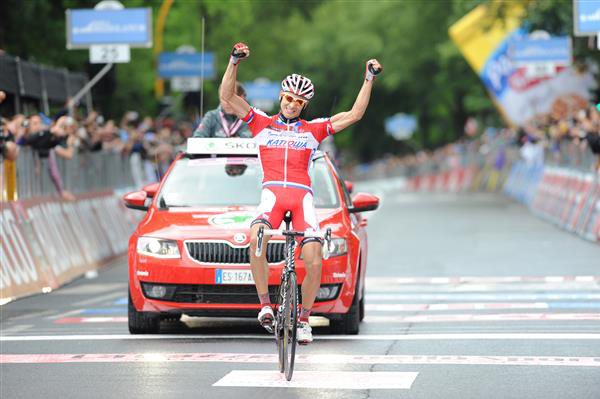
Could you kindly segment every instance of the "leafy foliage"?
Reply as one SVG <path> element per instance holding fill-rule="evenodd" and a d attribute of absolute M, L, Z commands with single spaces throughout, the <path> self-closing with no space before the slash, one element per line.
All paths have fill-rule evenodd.
<path fill-rule="evenodd" d="M 291 72 L 308 75 L 316 85 L 316 95 L 307 112 L 309 118 L 329 115 L 350 109 L 362 82 L 365 61 L 377 57 L 385 67 L 384 74 L 377 79 L 369 108 L 363 120 L 335 138 L 336 144 L 359 160 L 370 160 L 388 153 L 399 153 L 421 148 L 432 148 L 461 137 L 466 118 L 476 116 L 490 123 L 500 123 L 498 115 L 478 78 L 448 37 L 448 27 L 484 0 L 476 0 L 302 1 L 286 0 L 218 1 L 174 0 L 164 28 L 163 51 L 175 51 L 178 46 L 187 44 L 201 50 L 202 18 L 205 24 L 205 51 L 215 53 L 217 79 L 204 83 L 204 111 L 218 106 L 217 88 L 228 59 L 231 46 L 238 41 L 245 41 L 251 49 L 251 57 L 241 65 L 239 81 L 248 81 L 261 77 L 278 81 Z M 103 66 L 88 64 L 87 50 L 65 50 L 65 10 L 69 8 L 92 8 L 96 2 L 88 0 L 3 0 L 0 4 L 0 47 L 10 54 L 48 64 L 86 71 L 91 76 Z M 161 108 L 154 94 L 155 64 L 153 49 L 132 49 L 132 62 L 118 65 L 94 88 L 95 105 L 109 116 L 118 118 L 125 110 L 134 108 L 148 114 L 157 114 Z M 572 30 L 572 2 L 563 0 L 519 0 L 528 6 L 527 20 L 531 29 L 544 29 L 554 34 L 569 34 Z M 416 115 L 419 123 L 418 130 L 411 139 L 400 143 L 384 133 L 384 119 L 399 112 Z M 178 117 L 191 119 L 198 113 L 199 97 L 197 93 L 179 97 Z M 599 62 L 598 51 L 589 50 L 586 39 L 574 39 L 574 50 L 578 59 L 588 58 Z M 155 22 L 162 0 L 121 0 L 126 7 L 152 7 Z M 498 13 L 502 14 L 502 3 L 494 3 Z"/>

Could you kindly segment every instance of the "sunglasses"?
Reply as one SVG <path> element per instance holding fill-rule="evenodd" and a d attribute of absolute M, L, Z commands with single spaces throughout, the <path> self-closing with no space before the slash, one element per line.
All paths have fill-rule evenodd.
<path fill-rule="evenodd" d="M 307 100 L 295 98 L 289 95 L 283 95 L 283 98 L 288 102 L 296 102 L 299 106 L 303 107 L 308 101 Z"/>

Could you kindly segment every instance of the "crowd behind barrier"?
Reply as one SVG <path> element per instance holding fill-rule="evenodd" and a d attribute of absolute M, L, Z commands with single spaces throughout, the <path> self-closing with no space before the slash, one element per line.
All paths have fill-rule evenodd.
<path fill-rule="evenodd" d="M 191 124 L 184 122 L 177 124 L 171 119 L 142 118 L 137 112 L 127 110 L 119 121 L 105 119 L 96 110 L 84 115 L 80 109 L 64 109 L 52 117 L 36 111 L 29 114 L 2 115 L 0 119 L 0 234 L 0 305 L 19 297 L 41 292 L 48 292 L 88 271 L 94 270 L 126 252 L 129 237 L 142 215 L 124 207 L 120 195 L 126 189 L 140 189 L 146 184 L 159 181 L 193 130 Z M 0 102 L 7 97 L 0 90 Z"/>
<path fill-rule="evenodd" d="M 2 200 L 58 195 L 66 200 L 72 200 L 75 193 L 116 189 L 133 186 L 139 188 L 146 184 L 158 181 L 166 171 L 177 152 L 183 148 L 185 141 L 192 133 L 192 124 L 184 122 L 177 125 L 170 119 L 154 120 L 149 117 L 142 118 L 134 111 L 127 111 L 118 123 L 112 120 L 106 120 L 95 111 L 85 116 L 70 116 L 64 109 L 52 119 L 42 113 L 36 113 L 30 116 L 20 114 L 2 118 L 0 129 L 1 160 L 0 183 L 2 190 Z"/>
<path fill-rule="evenodd" d="M 404 157 L 389 157 L 368 166 L 356 167 L 349 173 L 354 180 L 362 181 L 401 176 L 406 177 L 406 189 L 410 191 L 429 192 L 448 192 L 479 191 L 500 192 L 528 206 L 533 213 L 565 229 L 592 241 L 600 242 L 600 113 L 595 105 L 572 104 L 547 115 L 541 115 L 522 128 L 487 129 L 483 134 L 448 145 L 432 152 L 423 152 Z"/>

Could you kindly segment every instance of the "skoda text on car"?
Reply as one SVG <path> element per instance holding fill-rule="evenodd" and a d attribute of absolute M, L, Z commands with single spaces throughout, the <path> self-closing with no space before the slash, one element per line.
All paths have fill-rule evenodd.
<path fill-rule="evenodd" d="M 161 182 L 149 185 L 142 190 L 124 195 L 126 207 L 148 211 L 129 240 L 128 248 L 129 274 L 129 329 L 131 333 L 158 333 L 161 319 L 179 317 L 183 314 L 190 316 L 255 316 L 260 307 L 249 264 L 250 223 L 256 215 L 256 207 L 260 199 L 262 173 L 256 143 L 251 139 L 193 139 L 188 139 L 186 151 L 178 155 Z M 320 229 L 332 228 L 332 250 L 328 259 L 323 260 L 321 283 L 312 314 L 327 317 L 333 330 L 340 333 L 356 334 L 364 314 L 364 293 L 367 258 L 366 220 L 360 213 L 378 208 L 379 198 L 362 192 L 350 197 L 351 183 L 343 181 L 331 160 L 320 151 L 312 158 L 311 175 L 315 203 Z M 269 294 L 274 302 L 283 264 L 285 240 L 281 237 L 273 237 L 265 248 L 269 265 Z M 296 251 L 298 282 L 302 283 L 305 273 L 299 246 Z"/>

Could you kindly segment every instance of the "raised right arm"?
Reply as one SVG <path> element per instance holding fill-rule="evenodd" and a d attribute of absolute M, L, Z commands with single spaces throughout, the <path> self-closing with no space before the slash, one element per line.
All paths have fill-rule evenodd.
<path fill-rule="evenodd" d="M 237 69 L 240 61 L 248 57 L 250 52 L 248 47 L 243 43 L 237 43 L 232 50 L 230 61 L 223 77 L 219 92 L 220 101 L 226 103 L 231 107 L 238 118 L 242 118 L 247 115 L 251 108 L 249 104 L 241 97 L 235 93 L 235 84 L 237 77 Z"/>

